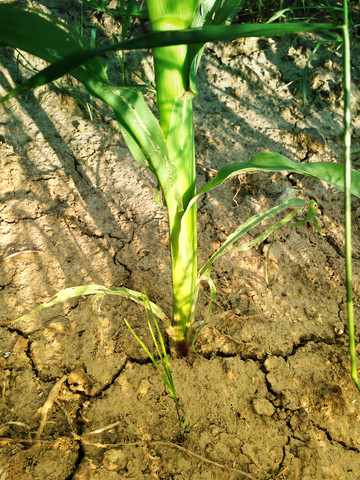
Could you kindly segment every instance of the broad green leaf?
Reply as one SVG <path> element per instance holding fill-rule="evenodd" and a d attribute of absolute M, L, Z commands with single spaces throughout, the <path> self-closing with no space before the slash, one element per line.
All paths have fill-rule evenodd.
<path fill-rule="evenodd" d="M 37 87 L 50 82 L 72 71 L 97 56 L 109 51 L 146 49 L 169 45 L 194 44 L 199 44 L 211 41 L 229 41 L 240 37 L 259 36 L 271 37 L 285 34 L 329 30 L 338 26 L 327 24 L 314 24 L 300 23 L 278 24 L 244 24 L 224 26 L 208 26 L 198 29 L 191 29 L 160 32 L 92 49 L 82 49 L 72 38 L 69 32 L 61 29 L 34 12 L 25 11 L 13 5 L 0 5 L 0 44 L 12 46 L 34 54 L 54 63 L 32 77 L 19 87 L 0 100 L 1 102 L 25 90 Z M 99 65 L 88 64 L 92 74 L 99 75 Z M 49 40 L 44 47 L 44 38 Z"/>
<path fill-rule="evenodd" d="M 291 172 L 316 178 L 332 185 L 340 190 L 344 190 L 344 165 L 337 163 L 324 162 L 304 163 L 297 163 L 278 153 L 268 152 L 258 154 L 247 162 L 235 163 L 226 166 L 220 169 L 215 177 L 209 182 L 205 184 L 193 198 L 189 204 L 181 220 L 185 223 L 185 219 L 190 209 L 199 198 L 200 196 L 225 182 L 228 179 L 242 173 L 251 173 L 260 171 L 265 172 Z M 351 169 L 351 193 L 360 199 L 360 174 L 357 170 Z"/>
<path fill-rule="evenodd" d="M 128 140 L 128 145 L 136 160 L 142 165 L 146 164 L 149 168 L 156 176 L 162 188 L 168 209 L 172 212 L 182 211 L 182 202 L 176 179 L 176 172 L 169 160 L 167 145 L 161 129 L 156 119 L 147 105 L 141 93 L 134 89 L 123 87 L 116 92 L 111 86 L 81 75 L 81 79 L 89 92 L 93 95 L 101 99 L 113 108 L 115 116 L 124 134 L 125 141 Z"/>
<path fill-rule="evenodd" d="M 209 182 L 200 189 L 198 196 L 222 184 L 225 180 L 241 173 L 251 173 L 257 171 L 287 171 L 305 175 L 311 176 L 324 181 L 334 186 L 340 190 L 344 190 L 344 165 L 337 163 L 324 162 L 304 163 L 297 163 L 280 154 L 271 152 L 266 152 L 255 156 L 250 161 L 228 165 L 219 170 L 218 174 Z M 352 169 L 351 193 L 360 198 L 360 172 Z"/>
<path fill-rule="evenodd" d="M 74 69 L 71 73 L 77 79 L 82 82 L 89 93 L 105 102 L 112 107 L 125 139 L 134 157 L 140 164 L 145 165 L 156 175 L 163 190 L 167 205 L 173 211 L 182 210 L 180 194 L 176 190 L 176 174 L 169 161 L 166 142 L 160 126 L 138 90 L 125 87 L 114 87 L 110 85 L 104 68 L 98 58 L 89 58 L 84 65 Z M 0 41 L 38 56 L 49 62 L 53 62 L 74 52 L 82 51 L 77 39 L 72 37 L 75 33 L 62 24 L 54 23 L 31 11 L 25 11 L 12 5 L 0 5 Z M 15 90 L 11 93 L 16 94 L 26 89 L 36 87 L 36 75 Z M 4 101 L 12 95 L 7 95 L 0 102 Z M 44 46 L 44 37 L 48 39 Z"/>
<path fill-rule="evenodd" d="M 13 46 L 25 51 L 30 51 L 35 55 L 44 59 L 49 62 L 53 62 L 63 57 L 81 49 L 80 43 L 76 38 L 76 34 L 69 26 L 64 23 L 59 24 L 36 12 L 22 9 L 12 4 L 4 4 L 0 6 L 0 41 L 3 46 Z M 55 24 L 58 28 L 53 28 Z"/>
<path fill-rule="evenodd" d="M 317 162 L 305 164 L 300 164 L 295 162 L 280 154 L 270 152 L 266 152 L 255 156 L 250 160 L 246 162 L 230 164 L 222 168 L 212 180 L 203 186 L 190 202 L 182 218 L 182 222 L 184 222 L 189 210 L 201 195 L 219 186 L 231 177 L 244 173 L 252 173 L 258 171 L 286 171 L 309 176 L 322 180 L 334 186 L 340 190 L 344 190 L 344 166 L 338 163 L 322 162 Z M 351 171 L 351 193 L 360 198 L 360 172 L 353 169 Z"/>
<path fill-rule="evenodd" d="M 344 166 L 338 163 L 322 162 L 317 162 L 305 164 L 300 164 L 295 162 L 280 154 L 272 152 L 264 152 L 254 157 L 249 161 L 240 163 L 236 163 L 228 165 L 220 169 L 216 176 L 209 182 L 203 186 L 189 204 L 186 213 L 201 195 L 220 185 L 230 178 L 243 173 L 252 173 L 258 171 L 286 171 L 310 176 L 326 182 L 336 187 L 340 190 L 344 190 Z M 352 168 L 351 193 L 360 198 L 360 173 Z"/>

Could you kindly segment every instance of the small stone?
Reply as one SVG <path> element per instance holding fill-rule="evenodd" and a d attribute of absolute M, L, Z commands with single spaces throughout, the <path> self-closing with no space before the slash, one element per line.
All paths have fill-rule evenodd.
<path fill-rule="evenodd" d="M 310 150 L 314 152 L 318 152 L 323 150 L 326 141 L 325 137 L 313 127 L 304 128 L 298 133 L 297 138 L 300 144 L 306 147 Z"/>
<path fill-rule="evenodd" d="M 85 372 L 82 368 L 78 368 L 80 369 L 75 370 L 68 375 L 67 381 L 69 385 L 70 390 L 76 393 L 82 392 L 88 395 L 90 395 L 92 391 L 93 383 L 91 379 Z"/>
<path fill-rule="evenodd" d="M 258 37 L 248 37 L 240 39 L 237 42 L 237 54 L 243 55 L 247 55 L 248 56 L 259 50 L 260 50 Z"/>
<path fill-rule="evenodd" d="M 128 460 L 126 454 L 121 450 L 116 449 L 112 449 L 105 452 L 103 459 L 103 464 L 106 469 L 110 471 L 118 471 L 126 469 L 127 461 Z"/>
<path fill-rule="evenodd" d="M 264 398 L 257 398 L 253 400 L 253 407 L 255 412 L 259 415 L 271 416 L 275 413 L 275 408 L 269 401 Z"/>
<path fill-rule="evenodd" d="M 280 410 L 278 414 L 279 419 L 282 420 L 286 420 L 287 416 L 287 414 L 285 410 Z"/>
<path fill-rule="evenodd" d="M 29 341 L 29 340 L 23 337 L 19 336 L 14 346 L 14 353 L 18 353 L 27 349 Z"/>
<path fill-rule="evenodd" d="M 77 121 L 73 122 L 73 127 L 74 125 L 77 130 L 77 131 L 81 132 L 81 133 L 87 130 L 87 126 L 88 126 L 86 121 L 82 120 L 79 121 Z"/>
<path fill-rule="evenodd" d="M 70 331 L 70 328 L 68 324 L 64 320 L 60 319 L 61 320 L 53 320 L 48 323 L 46 327 L 48 329 L 56 333 L 66 333 Z"/>
<path fill-rule="evenodd" d="M 143 379 L 141 382 L 139 387 L 137 391 L 137 396 L 138 398 L 142 398 L 145 397 L 151 387 L 151 384 L 148 379 Z"/>

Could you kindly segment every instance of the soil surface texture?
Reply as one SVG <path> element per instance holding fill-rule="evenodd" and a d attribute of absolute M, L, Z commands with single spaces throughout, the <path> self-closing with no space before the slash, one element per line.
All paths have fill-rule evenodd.
<path fill-rule="evenodd" d="M 173 402 L 157 371 L 124 323 L 124 317 L 153 352 L 152 342 L 143 308 L 124 298 L 105 297 L 91 308 L 91 297 L 79 297 L 18 321 L 12 321 L 65 288 L 90 284 L 145 289 L 149 298 L 171 316 L 171 278 L 166 208 L 155 202 L 156 179 L 132 159 L 109 108 L 92 99 L 92 114 L 76 100 L 64 89 L 78 84 L 66 77 L 54 85 L 42 87 L 0 106 L 0 294 L 2 307 L 0 317 L 0 480 L 96 480 L 149 479 L 360 480 L 360 395 L 351 381 L 346 320 L 343 193 L 318 180 L 289 173 L 254 173 L 234 177 L 198 200 L 199 263 L 200 267 L 236 228 L 254 214 L 264 212 L 292 194 L 317 203 L 322 235 L 311 225 L 293 226 L 289 223 L 275 231 L 275 236 L 249 250 L 222 257 L 211 271 L 217 294 L 208 318 L 210 292 L 205 282 L 201 289 L 196 318 L 197 326 L 206 321 L 187 359 L 169 353 L 174 382 L 184 418 L 193 429 L 182 439 Z M 199 93 L 194 102 L 198 187 L 211 179 L 220 168 L 230 163 L 246 161 L 264 151 L 276 151 L 300 163 L 342 161 L 342 56 L 338 46 L 322 45 L 308 66 L 308 58 L 322 37 L 312 34 L 270 39 L 250 39 L 208 46 L 197 75 Z M 45 63 L 33 57 L 3 47 L 0 51 L 0 95 L 4 95 L 30 75 Z M 360 267 L 360 202 L 353 196 L 353 268 L 357 345 L 359 341 Z M 354 46 L 352 90 L 353 151 L 360 151 L 360 86 L 359 53 Z M 85 33 L 96 27 L 99 39 L 121 32 L 119 25 L 108 16 L 84 16 Z M 127 53 L 124 68 L 154 80 L 150 54 Z M 74 21 L 72 2 L 26 2 L 69 22 Z M 109 63 L 109 75 L 115 83 L 122 70 L 115 56 Z M 302 101 L 303 73 L 306 65 L 307 104 Z M 241 241 L 251 241 L 267 227 L 260 226 Z M 360 167 L 360 156 L 353 155 L 353 168 Z M 134 29 L 148 28 L 139 22 Z"/>

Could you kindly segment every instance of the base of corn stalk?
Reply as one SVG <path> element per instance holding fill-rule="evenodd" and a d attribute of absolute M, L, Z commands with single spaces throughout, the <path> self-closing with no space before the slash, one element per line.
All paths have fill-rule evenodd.
<path fill-rule="evenodd" d="M 175 350 L 178 357 L 186 357 L 188 354 L 190 350 L 192 343 L 192 337 L 191 336 L 189 340 L 184 340 L 175 344 Z"/>

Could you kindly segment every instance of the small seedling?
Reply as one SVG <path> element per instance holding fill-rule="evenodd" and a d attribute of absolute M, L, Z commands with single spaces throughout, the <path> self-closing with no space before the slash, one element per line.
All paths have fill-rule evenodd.
<path fill-rule="evenodd" d="M 164 383 L 166 388 L 171 396 L 175 406 L 175 415 L 165 405 L 164 406 L 173 416 L 180 427 L 179 440 L 182 441 L 187 438 L 191 431 L 196 425 L 198 421 L 190 425 L 188 416 L 184 418 L 177 394 L 176 393 L 170 364 L 164 340 L 150 302 L 144 290 L 145 305 L 144 303 L 148 326 L 156 351 L 160 360 L 160 363 L 158 362 L 144 343 L 137 335 L 127 320 L 125 319 L 125 323 L 135 338 L 139 343 L 149 357 Z"/>

